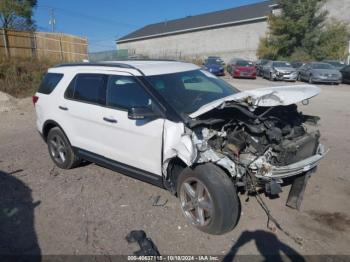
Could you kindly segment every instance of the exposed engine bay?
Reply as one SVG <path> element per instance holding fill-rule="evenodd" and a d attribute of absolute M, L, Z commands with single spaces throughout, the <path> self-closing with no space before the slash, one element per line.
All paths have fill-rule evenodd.
<path fill-rule="evenodd" d="M 313 131 L 312 126 L 316 125 L 320 118 L 299 113 L 296 105 L 268 107 L 259 107 L 253 112 L 243 106 L 236 103 L 231 103 L 223 108 L 213 110 L 201 116 L 192 124 L 193 130 L 196 135 L 195 143 L 199 152 L 200 158 L 198 162 L 215 162 L 228 170 L 232 176 L 236 177 L 237 185 L 244 186 L 249 190 L 257 185 L 264 185 L 271 182 L 275 185 L 283 182 L 282 178 L 307 172 L 313 168 L 316 160 L 311 160 L 321 149 L 319 142 L 320 134 L 318 130 Z M 309 159 L 311 161 L 304 166 L 296 167 L 283 171 L 287 167 Z M 246 175 L 250 175 L 254 181 L 248 181 Z M 278 186 L 276 190 L 270 189 L 271 193 L 278 193 Z"/>
<path fill-rule="evenodd" d="M 177 157 L 182 160 L 185 165 L 190 166 L 212 162 L 220 167 L 230 175 L 237 188 L 252 193 L 262 189 L 266 193 L 270 195 L 278 195 L 282 190 L 282 184 L 286 184 L 287 181 L 292 184 L 287 203 L 290 207 L 299 209 L 308 179 L 316 170 L 318 164 L 326 154 L 324 147 L 320 143 L 320 133 L 317 128 L 319 117 L 306 115 L 298 110 L 297 103 L 306 102 L 320 93 L 319 88 L 311 85 L 275 87 L 245 91 L 209 104 L 192 113 L 186 126 L 169 122 L 165 123 L 164 153 L 163 166 L 165 174 L 171 173 L 166 169 L 172 158 Z"/>

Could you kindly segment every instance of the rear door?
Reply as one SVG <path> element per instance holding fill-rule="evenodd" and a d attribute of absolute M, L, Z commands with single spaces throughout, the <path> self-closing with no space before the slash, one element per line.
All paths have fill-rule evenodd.
<path fill-rule="evenodd" d="M 64 99 L 60 102 L 58 107 L 60 115 L 59 122 L 64 130 L 67 134 L 72 146 L 86 150 L 98 154 L 102 154 L 105 150 L 104 146 L 101 139 L 101 134 L 104 130 L 105 124 L 103 120 L 103 109 L 105 105 L 106 95 L 106 88 L 108 79 L 108 75 L 101 73 L 92 73 L 88 71 L 81 71 L 75 75 L 63 95 Z"/>

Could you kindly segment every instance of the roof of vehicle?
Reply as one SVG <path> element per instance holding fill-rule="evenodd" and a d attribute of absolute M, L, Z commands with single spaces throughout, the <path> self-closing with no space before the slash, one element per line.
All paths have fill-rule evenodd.
<path fill-rule="evenodd" d="M 78 63 L 64 64 L 58 65 L 50 70 L 57 72 L 70 71 L 76 69 L 88 68 L 94 70 L 101 70 L 101 68 L 113 71 L 121 71 L 128 72 L 136 76 L 147 75 L 145 76 L 168 74 L 188 71 L 200 69 L 198 66 L 190 63 L 176 61 L 164 60 L 126 60 L 124 61 L 107 61 L 96 63 Z"/>

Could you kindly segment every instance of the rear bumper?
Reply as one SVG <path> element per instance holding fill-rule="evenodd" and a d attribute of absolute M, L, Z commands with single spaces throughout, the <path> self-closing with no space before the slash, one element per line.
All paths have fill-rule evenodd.
<path fill-rule="evenodd" d="M 318 149 L 316 154 L 310 157 L 295 163 L 285 166 L 278 167 L 276 166 L 270 166 L 269 172 L 263 175 L 257 174 L 256 177 L 263 180 L 268 181 L 277 179 L 281 179 L 295 176 L 308 172 L 316 167 L 320 161 L 324 158 L 327 153 L 324 149 L 324 145 L 319 145 Z"/>

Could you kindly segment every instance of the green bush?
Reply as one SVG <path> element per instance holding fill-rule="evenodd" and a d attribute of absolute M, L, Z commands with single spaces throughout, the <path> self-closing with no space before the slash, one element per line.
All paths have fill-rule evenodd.
<path fill-rule="evenodd" d="M 7 93 L 15 97 L 21 98 L 30 96 L 34 94 L 38 87 L 44 75 L 49 67 L 52 66 L 52 62 L 46 61 L 41 61 L 30 59 L 5 59 L 0 61 L 0 91 Z"/>

